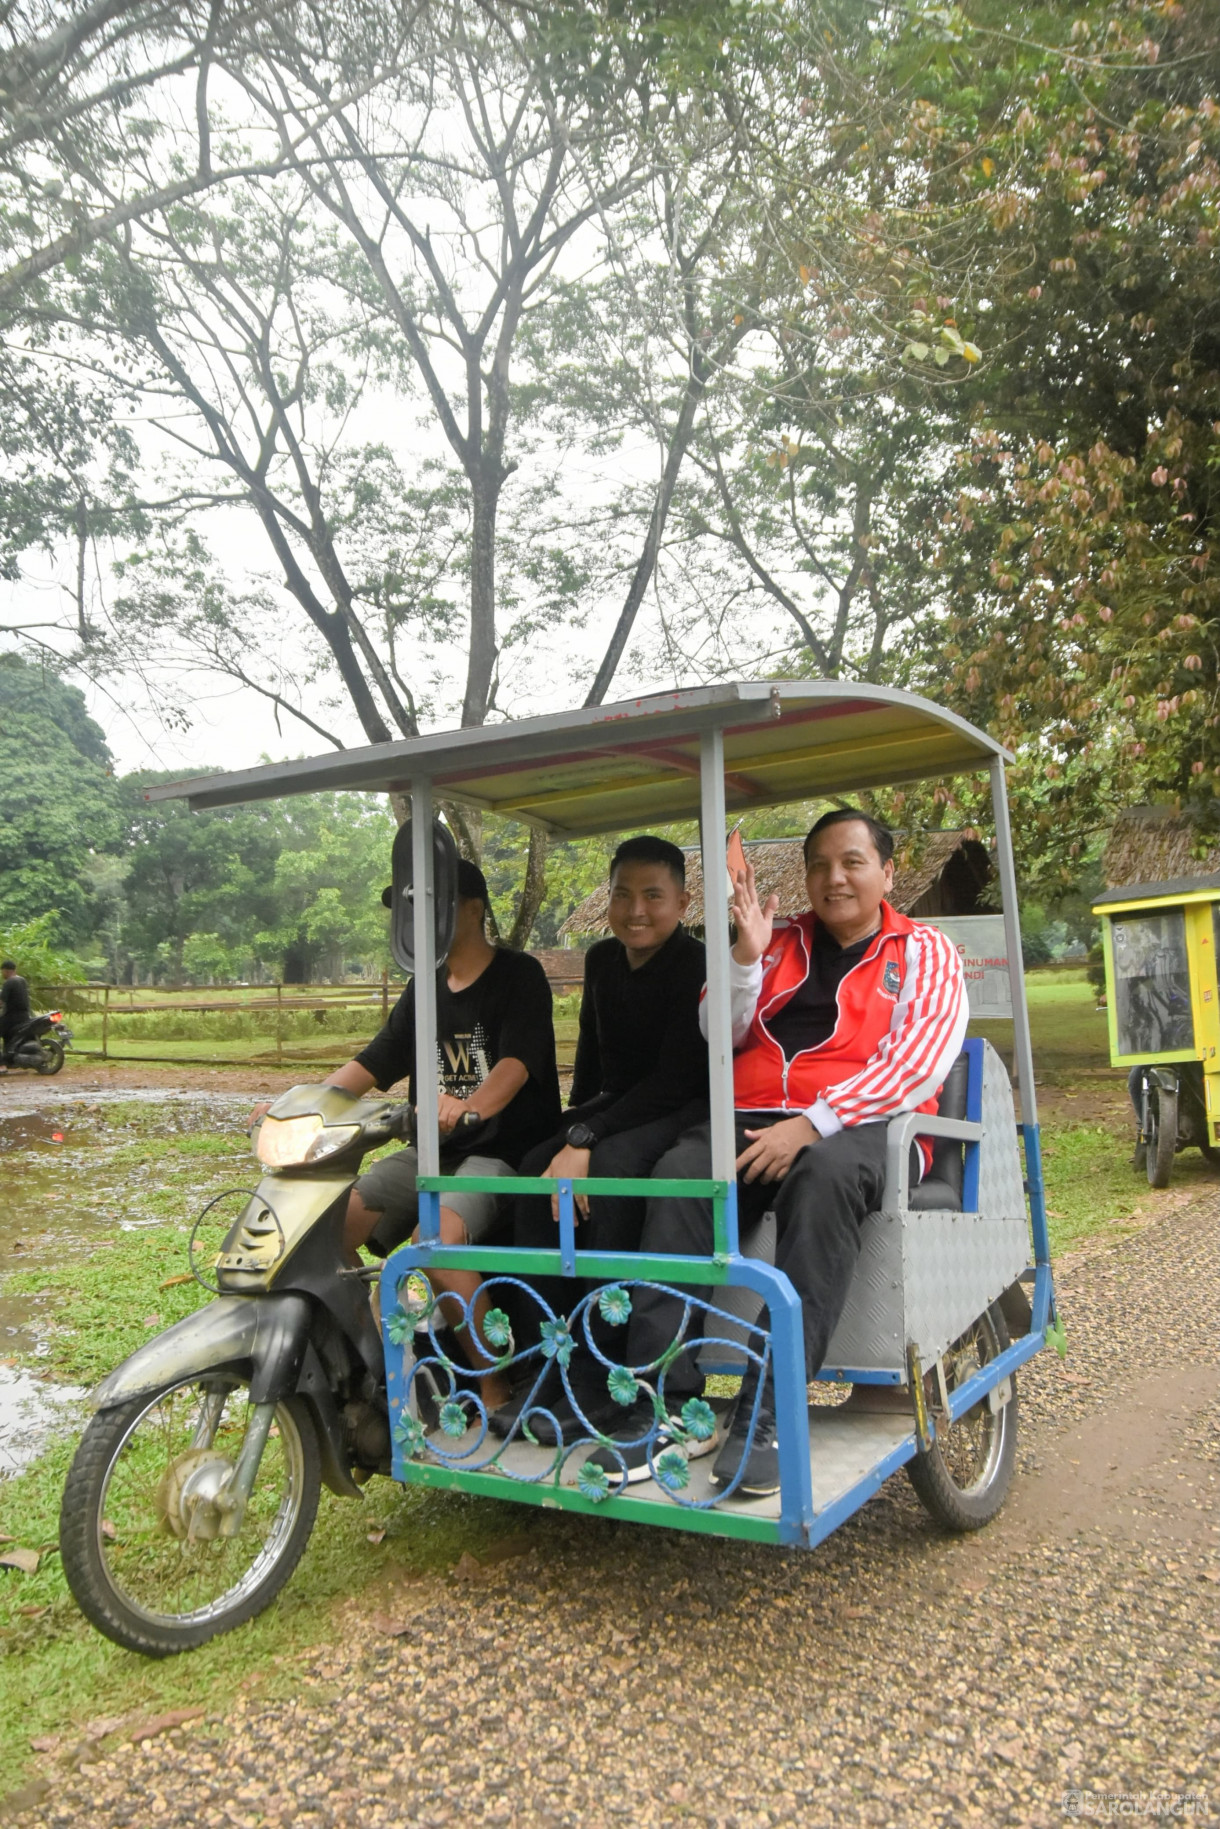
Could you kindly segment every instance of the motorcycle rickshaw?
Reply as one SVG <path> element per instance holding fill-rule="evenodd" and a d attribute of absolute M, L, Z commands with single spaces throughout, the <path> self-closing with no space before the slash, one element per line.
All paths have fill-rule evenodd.
<path fill-rule="evenodd" d="M 274 1103 L 255 1135 L 264 1173 L 214 1260 L 217 1299 L 141 1349 L 103 1383 L 65 1495 L 61 1545 L 72 1590 L 96 1625 L 120 1642 L 156 1656 L 197 1643 L 254 1615 L 289 1577 L 310 1532 L 320 1479 L 350 1497 L 377 1471 L 403 1482 L 686 1531 L 813 1549 L 903 1467 L 933 1516 L 958 1531 L 983 1526 L 1002 1504 L 1015 1466 L 1018 1368 L 1043 1348 L 1055 1318 L 1002 747 L 951 713 L 900 690 L 832 682 L 720 684 L 480 729 L 464 729 L 153 789 L 201 808 L 339 788 L 408 793 L 413 815 L 394 843 L 391 939 L 399 963 L 415 973 L 420 1228 L 378 1271 L 343 1269 L 338 1234 L 362 1154 L 393 1136 L 401 1106 L 327 1087 L 297 1086 Z M 773 1263 L 774 1216 L 766 1214 L 743 1235 L 737 1216 L 725 854 L 728 813 L 985 770 L 990 774 L 1021 1104 L 1019 1125 L 1007 1068 L 985 1038 L 968 1036 L 941 1094 L 939 1113 L 890 1120 L 886 1195 L 865 1222 L 856 1278 L 810 1403 L 797 1293 Z M 441 798 L 539 825 L 559 839 L 699 819 L 705 884 L 724 883 L 726 917 L 706 921 L 712 1164 L 706 1181 L 465 1179 L 463 1187 L 559 1195 L 555 1250 L 442 1244 L 435 1031 L 436 966 L 448 945 L 456 897 L 456 851 L 433 810 Z M 477 1370 L 459 1358 L 422 1273 L 434 1266 L 480 1271 L 493 1303 L 483 1322 L 488 1371 L 513 1368 L 537 1389 L 558 1364 L 570 1403 L 567 1362 L 577 1338 L 597 1356 L 618 1402 L 651 1396 L 655 1419 L 642 1482 L 606 1470 L 607 1435 L 539 1441 L 531 1397 L 507 1441 L 490 1433 Z M 710 1258 L 585 1252 L 576 1248 L 574 1196 L 614 1191 L 636 1197 L 687 1192 L 713 1203 L 714 1247 Z M 710 1459 L 694 1452 L 713 1433 L 719 1384 L 750 1366 L 774 1370 L 781 1490 L 749 1501 L 709 1479 Z M 682 1321 L 671 1347 L 649 1365 L 625 1363 L 626 1324 L 636 1291 L 659 1286 L 682 1297 Z M 684 1351 L 715 1381 L 669 1417 L 666 1373 Z M 516 1349 L 508 1298 L 543 1307 L 537 1343 Z M 534 1277 L 564 1277 L 579 1296 L 568 1314 L 551 1311 L 532 1287 Z M 918 1133 L 934 1144 L 929 1174 L 911 1185 L 910 1144 Z M 379 1281 L 381 1334 L 362 1278 Z"/>
<path fill-rule="evenodd" d="M 1217 949 L 1220 944 L 1220 876 L 1202 876 L 1122 887 L 1099 896 L 1092 905 L 1102 921 L 1111 1065 L 1128 1069 L 1128 1084 L 1137 1124 L 1136 1167 L 1144 1166 L 1150 1186 L 1168 1188 L 1176 1151 L 1197 1146 L 1211 1164 L 1220 1164 L 1220 994 L 1218 990 Z"/>

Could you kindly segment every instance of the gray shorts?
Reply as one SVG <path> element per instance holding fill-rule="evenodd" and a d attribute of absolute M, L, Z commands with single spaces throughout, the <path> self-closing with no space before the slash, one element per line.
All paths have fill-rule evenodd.
<path fill-rule="evenodd" d="M 418 1220 L 417 1187 L 418 1165 L 417 1151 L 412 1145 L 374 1162 L 359 1178 L 354 1187 L 368 1209 L 382 1213 L 369 1242 L 379 1253 L 387 1254 L 409 1238 Z M 443 1195 L 443 1204 L 462 1218 L 469 1244 L 480 1244 L 495 1227 L 504 1197 L 489 1192 L 449 1190 Z M 515 1172 L 501 1159 L 470 1155 L 452 1170 L 443 1168 L 441 1172 L 473 1177 L 510 1175 Z"/>

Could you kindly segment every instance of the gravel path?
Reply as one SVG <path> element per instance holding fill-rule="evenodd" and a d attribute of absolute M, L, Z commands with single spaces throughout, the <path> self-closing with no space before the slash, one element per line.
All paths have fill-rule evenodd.
<path fill-rule="evenodd" d="M 293 1700 L 239 1703 L 222 1719 L 203 1720 L 69 1768 L 40 1805 L 10 1820 L 27 1829 L 294 1825 L 349 1829 L 472 1822 L 529 1828 L 606 1825 L 1061 1824 L 1073 1816 L 1173 1814 L 1172 1820 L 1220 1820 L 1220 1205 L 1212 1198 L 1068 1263 L 1059 1284 L 1070 1349 L 1065 1365 L 1048 1352 L 1022 1374 L 1022 1466 L 1009 1504 L 991 1529 L 965 1539 L 939 1534 L 899 1477 L 816 1553 L 785 1552 L 527 1511 L 491 1566 L 460 1565 L 453 1579 L 388 1588 L 344 1621 L 344 1642 L 299 1660 Z"/>

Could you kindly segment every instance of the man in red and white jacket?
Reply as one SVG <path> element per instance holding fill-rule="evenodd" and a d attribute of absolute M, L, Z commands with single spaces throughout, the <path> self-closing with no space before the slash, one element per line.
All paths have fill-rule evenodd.
<path fill-rule="evenodd" d="M 730 972 L 738 1142 L 738 1202 L 742 1232 L 769 1209 L 777 1219 L 776 1265 L 787 1274 L 802 1301 L 807 1376 L 819 1370 L 847 1296 L 860 1248 L 860 1224 L 883 1196 L 888 1119 L 908 1111 L 935 1112 L 939 1091 L 963 1043 L 969 1011 L 960 956 L 941 932 L 900 915 L 885 899 L 893 880 L 893 836 L 885 826 L 858 811 L 842 808 L 819 819 L 804 841 L 809 913 L 777 921 L 777 896 L 760 905 L 751 864 L 736 875 L 731 913 L 737 929 Z M 762 1496 L 779 1488 L 773 1393 L 764 1387 L 748 1456 L 745 1443 L 757 1391 L 747 1376 L 733 1427 L 713 1469 L 713 1482 L 728 1485 L 742 1472 L 734 1497 Z M 662 1197 L 649 1202 L 641 1250 L 706 1256 L 712 1245 L 710 1202 Z M 635 1299 L 627 1352 L 637 1367 L 660 1358 L 680 1330 L 684 1304 L 676 1298 L 641 1289 Z M 656 1165 L 654 1177 L 697 1178 L 710 1174 L 710 1126 L 704 1125 L 684 1136 Z M 669 1411 L 701 1385 L 691 1347 L 665 1374 Z M 649 1476 L 646 1455 L 641 1458 L 619 1437 L 629 1479 Z M 912 1170 L 921 1175 L 931 1156 L 925 1141 Z M 690 1292 L 714 1300 L 713 1290 Z"/>

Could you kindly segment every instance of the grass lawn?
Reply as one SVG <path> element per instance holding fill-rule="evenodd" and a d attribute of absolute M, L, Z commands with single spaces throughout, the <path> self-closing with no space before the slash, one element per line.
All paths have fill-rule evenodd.
<path fill-rule="evenodd" d="M 227 1707 L 240 1686 L 288 1684 L 285 1660 L 331 1632 L 333 1608 L 376 1581 L 449 1569 L 467 1549 L 476 1556 L 524 1529 L 521 1509 L 453 1494 L 428 1494 L 376 1478 L 360 1504 L 323 1492 L 316 1527 L 302 1563 L 279 1601 L 257 1621 L 187 1657 L 155 1663 L 119 1649 L 87 1626 L 68 1593 L 56 1548 L 60 1495 L 80 1425 L 78 1421 L 25 1471 L 0 1482 L 0 1538 L 42 1554 L 33 1576 L 0 1569 L 0 1797 L 20 1781 L 33 1756 L 30 1740 L 58 1734 L 79 1735 L 91 1722 L 143 1718 L 174 1707 Z M 249 1179 L 250 1156 L 232 1108 L 168 1116 L 164 1106 L 133 1102 L 107 1105 L 99 1117 L 65 1118 L 66 1146 L 39 1152 L 30 1174 L 11 1175 L 9 1191 L 31 1204 L 30 1237 L 35 1207 L 76 1231 L 73 1254 L 49 1255 L 4 1279 L 5 1298 L 28 1298 L 46 1351 L 29 1363 L 65 1382 L 88 1386 L 156 1332 L 208 1299 L 194 1280 L 182 1281 L 189 1225 L 207 1197 Z M 75 1224 L 68 1205 L 80 1201 L 85 1210 Z"/>

